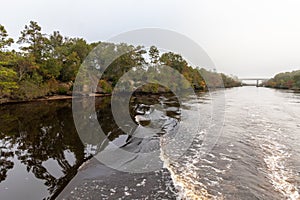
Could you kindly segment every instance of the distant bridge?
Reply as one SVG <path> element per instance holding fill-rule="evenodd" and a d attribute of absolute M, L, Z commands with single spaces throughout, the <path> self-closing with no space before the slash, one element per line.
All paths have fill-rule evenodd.
<path fill-rule="evenodd" d="M 244 85 L 243 82 L 244 81 L 256 81 L 256 84 L 244 84 L 247 85 L 256 85 L 256 87 L 259 87 L 260 80 L 261 82 L 269 80 L 269 78 L 239 78 L 239 82 L 240 80 L 243 86 Z"/>

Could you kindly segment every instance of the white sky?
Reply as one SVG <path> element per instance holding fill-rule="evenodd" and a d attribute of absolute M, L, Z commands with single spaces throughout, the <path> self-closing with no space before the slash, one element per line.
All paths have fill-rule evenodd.
<path fill-rule="evenodd" d="M 70 0 L 12 0 L 6 1 L 2 0 L 1 5 L 0 24 L 4 25 L 11 37 L 17 40 L 21 31 L 30 20 L 37 21 L 45 33 L 51 33 L 55 30 L 59 30 L 63 35 L 70 36 L 82 37 L 89 41 L 104 41 L 122 32 L 140 28 L 155 27 L 169 29 L 183 34 L 194 40 L 205 50 L 215 63 L 218 71 L 236 75 L 240 77 L 269 77 L 279 72 L 300 69 L 300 0 L 294 0 L 166 0 L 92 0 L 88 1 Z"/>

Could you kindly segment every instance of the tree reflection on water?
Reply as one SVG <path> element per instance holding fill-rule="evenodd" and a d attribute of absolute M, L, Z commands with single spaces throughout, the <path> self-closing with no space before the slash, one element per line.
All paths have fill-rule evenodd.
<path fill-rule="evenodd" d="M 0 182 L 5 182 L 6 177 L 9 170 L 13 170 L 15 160 L 19 160 L 26 168 L 28 173 L 33 173 L 37 179 L 42 179 L 49 192 L 50 196 L 55 195 L 76 173 L 77 168 L 79 167 L 87 156 L 84 153 L 84 147 L 78 136 L 73 122 L 71 105 L 71 101 L 58 101 L 56 102 L 38 102 L 22 104 L 8 105 L 1 106 L 0 110 L 1 114 L 0 119 L 1 123 L 0 128 L 1 135 L 0 136 L 1 151 L 0 166 Z M 43 163 L 50 159 L 55 160 L 61 168 L 62 176 L 58 178 L 50 173 Z M 73 152 L 76 161 L 73 164 L 66 156 L 66 152 Z"/>
<path fill-rule="evenodd" d="M 42 180 L 47 191 L 48 195 L 43 199 L 55 199 L 58 195 L 76 174 L 79 166 L 94 154 L 102 150 L 112 141 L 124 133 L 117 125 L 114 121 L 110 105 L 111 97 L 96 98 L 95 104 L 84 98 L 77 101 L 85 108 L 77 112 L 82 112 L 80 116 L 84 118 L 96 117 L 105 135 L 97 133 L 89 133 L 80 138 L 75 127 L 72 112 L 72 102 L 69 100 L 63 100 L 1 105 L 0 112 L 0 189 L 7 186 L 7 180 L 10 178 L 10 174 L 16 174 L 16 172 L 26 174 L 30 173 L 34 175 L 34 181 Z M 131 99 L 130 113 L 133 121 L 136 114 L 141 111 L 140 104 L 143 105 L 141 109 L 150 109 L 149 105 L 158 104 L 158 96 L 146 96 L 145 98 L 139 97 L 135 97 Z M 55 161 L 57 165 L 55 171 L 45 163 Z M 17 162 L 27 169 L 21 172 L 19 167 L 15 167 Z M 96 108 L 96 116 L 92 116 L 94 108 Z M 127 142 L 132 136 L 127 135 Z M 120 115 L 125 111 L 120 110 Z M 89 121 L 83 121 L 83 123 L 89 123 Z M 15 185 L 9 185 L 11 189 Z M 19 182 L 25 180 L 15 180 Z M 90 127 L 94 124 L 88 124 Z M 31 191 L 35 193 L 39 191 Z M 81 125 L 86 127 L 86 124 Z"/>

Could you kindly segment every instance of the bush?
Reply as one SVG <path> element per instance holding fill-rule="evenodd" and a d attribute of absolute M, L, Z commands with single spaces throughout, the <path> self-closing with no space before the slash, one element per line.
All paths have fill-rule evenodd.
<path fill-rule="evenodd" d="M 158 84 L 150 83 L 145 85 L 144 84 L 141 88 L 142 93 L 143 92 L 150 93 L 158 93 L 159 91 L 159 87 L 160 85 Z"/>
<path fill-rule="evenodd" d="M 59 86 L 57 92 L 57 94 L 62 95 L 66 95 L 68 93 L 69 89 L 67 87 L 63 86 Z"/>
<path fill-rule="evenodd" d="M 24 81 L 22 81 L 19 86 L 19 89 L 12 94 L 12 97 L 16 99 L 25 100 L 29 100 L 46 96 L 49 92 L 49 89 L 47 85 L 48 84 L 38 85 L 36 83 L 26 80 Z"/>
<path fill-rule="evenodd" d="M 97 92 L 104 93 L 111 93 L 112 91 L 112 86 L 105 80 L 100 80 L 99 83 L 98 87 Z"/>
<path fill-rule="evenodd" d="M 17 73 L 13 70 L 8 68 L 2 67 L 0 64 L 0 96 L 5 95 L 3 96 L 7 95 L 9 96 L 11 92 L 12 92 L 17 89 L 18 89 L 18 86 L 16 81 L 17 77 Z"/>
<path fill-rule="evenodd" d="M 49 79 L 51 80 L 48 80 L 46 84 L 47 84 L 47 86 L 49 89 L 48 95 L 50 95 L 54 94 L 58 91 L 59 85 L 58 81 L 54 79 Z"/>

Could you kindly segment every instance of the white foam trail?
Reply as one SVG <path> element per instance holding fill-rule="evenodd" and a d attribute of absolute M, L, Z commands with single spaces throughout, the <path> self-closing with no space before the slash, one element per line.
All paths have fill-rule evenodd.
<path fill-rule="evenodd" d="M 253 120 L 265 128 L 262 132 L 264 134 L 259 134 L 251 137 L 252 139 L 257 141 L 260 147 L 263 151 L 264 161 L 267 167 L 269 173 L 267 175 L 269 182 L 273 185 L 274 189 L 283 195 L 286 199 L 291 200 L 300 200 L 300 195 L 296 184 L 292 183 L 296 173 L 287 166 L 287 161 L 291 156 L 290 150 L 283 144 L 278 141 L 277 137 L 280 136 L 280 140 L 287 136 L 282 132 L 282 128 L 278 126 L 266 118 L 259 116 Z"/>
<path fill-rule="evenodd" d="M 206 189 L 205 185 L 201 184 L 202 188 L 201 190 L 195 190 L 193 184 L 191 184 L 191 180 L 186 180 L 187 177 L 177 175 L 174 171 L 172 166 L 168 158 L 164 155 L 163 151 L 162 150 L 160 156 L 164 164 L 164 168 L 168 169 L 169 173 L 170 172 L 173 183 L 177 191 L 177 200 L 203 200 L 214 199 L 212 195 L 210 195 Z"/>
<path fill-rule="evenodd" d="M 163 145 L 161 145 L 161 150 L 160 157 L 164 164 L 164 168 L 168 169 L 171 175 L 171 178 L 175 187 L 177 191 L 177 200 L 196 200 L 219 199 L 223 199 L 222 195 L 218 196 L 215 196 L 209 193 L 207 189 L 207 186 L 200 181 L 200 176 L 197 172 L 198 167 L 193 164 L 200 162 L 202 162 L 210 164 L 214 162 L 204 159 L 202 161 L 202 156 L 196 152 L 191 151 L 192 154 L 188 157 L 182 162 L 174 162 L 171 158 L 166 155 L 163 149 Z M 218 181 L 214 181 L 207 179 L 208 185 L 218 185 L 219 183 Z M 221 173 L 224 171 L 222 171 L 210 166 L 200 165 L 203 167 L 209 167 L 212 169 Z M 164 138 L 161 138 L 161 144 L 163 144 Z M 212 153 L 211 156 L 215 156 Z M 188 149 L 191 150 L 192 148 Z"/>
<path fill-rule="evenodd" d="M 289 169 L 285 166 L 286 164 L 285 159 L 289 158 L 292 155 L 286 152 L 287 147 L 274 141 L 269 140 L 269 142 L 265 141 L 260 146 L 264 151 L 266 154 L 264 158 L 264 161 L 266 164 L 270 173 L 269 172 L 268 177 L 274 188 L 288 199 L 291 200 L 299 200 L 300 196 L 296 185 L 293 184 L 290 180 L 294 175 L 293 171 Z"/>

